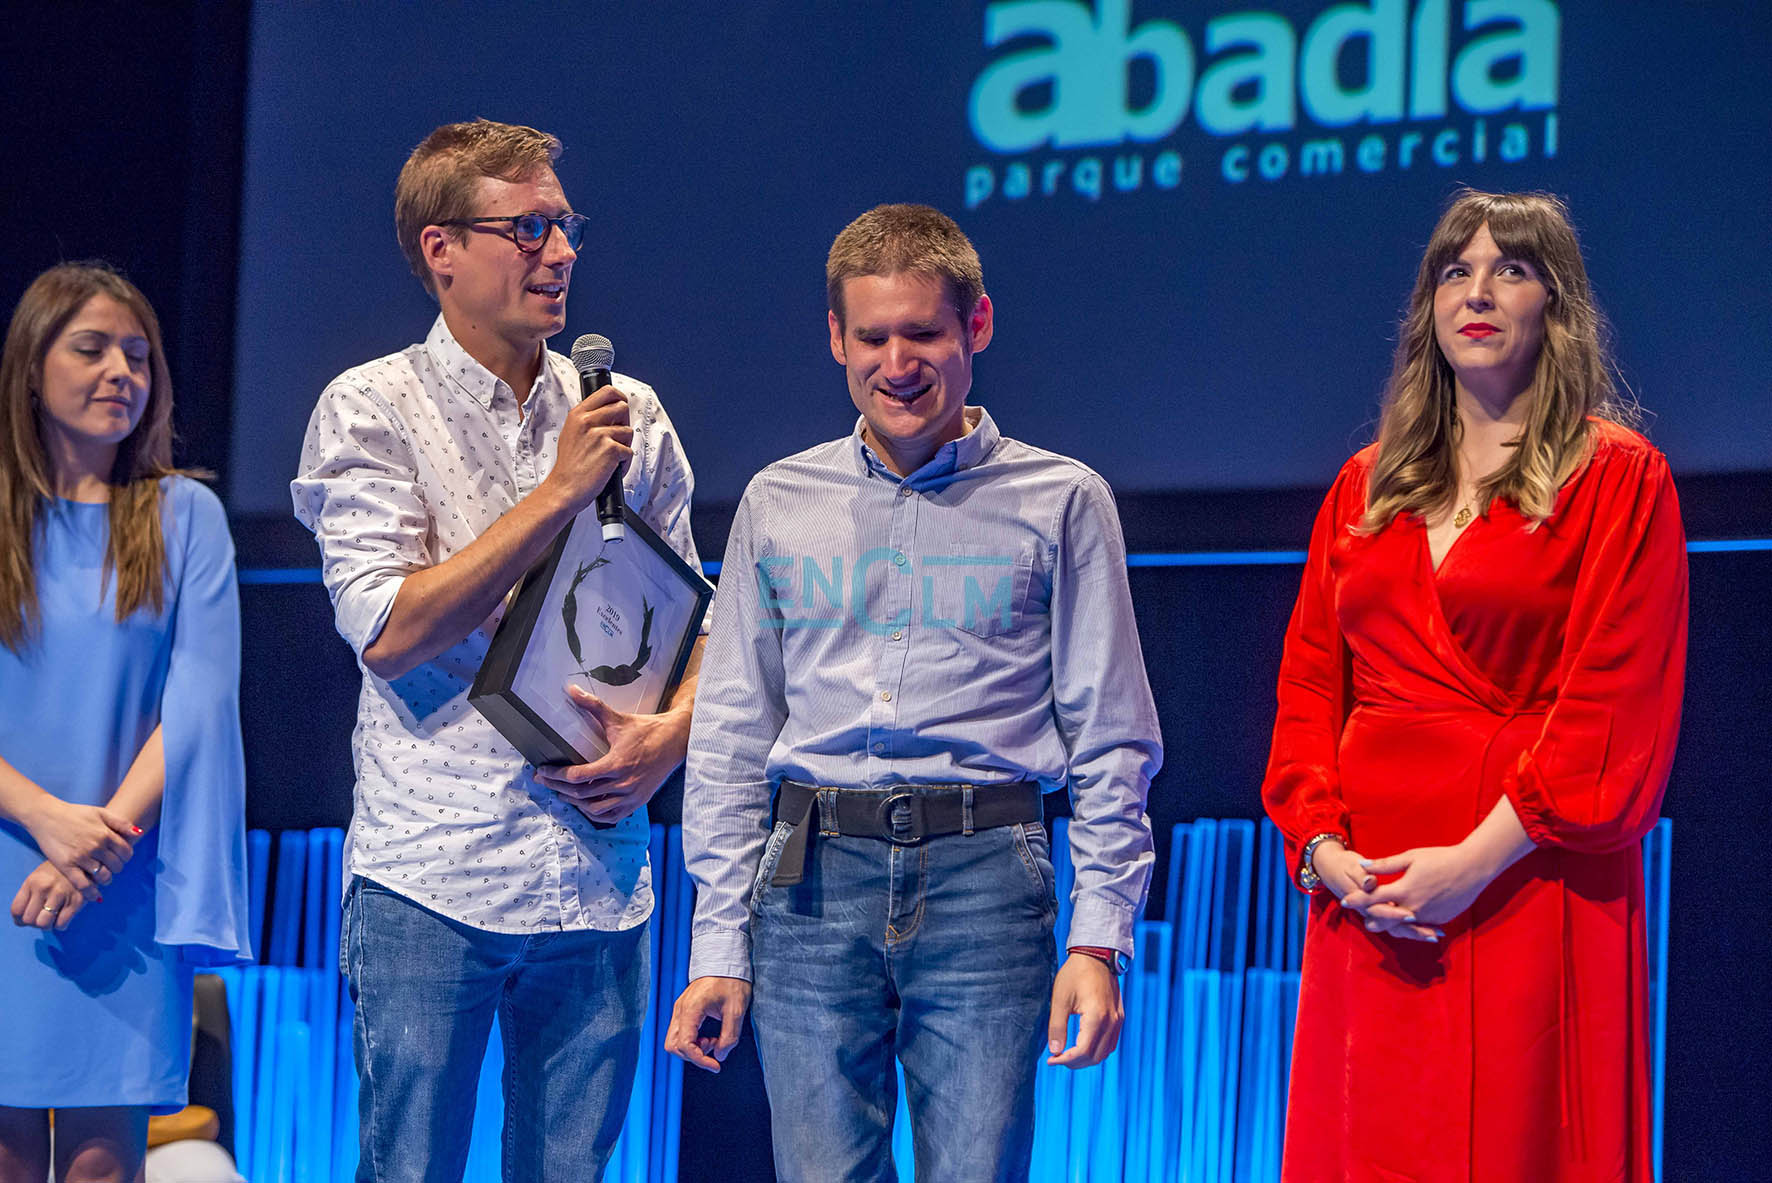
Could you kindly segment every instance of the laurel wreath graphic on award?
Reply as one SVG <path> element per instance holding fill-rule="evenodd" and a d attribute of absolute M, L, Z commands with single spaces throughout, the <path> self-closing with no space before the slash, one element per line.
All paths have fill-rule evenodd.
<path fill-rule="evenodd" d="M 653 606 L 642 596 L 643 620 L 637 653 L 630 662 L 619 665 L 602 665 L 577 671 L 582 675 L 603 684 L 616 687 L 628 685 L 640 677 L 651 655 L 649 639 L 654 615 Z M 591 572 L 610 561 L 600 554 L 590 562 L 579 565 L 562 599 L 561 611 L 568 647 L 575 661 L 583 665 L 584 659 L 576 626 L 578 614 L 577 588 Z"/>

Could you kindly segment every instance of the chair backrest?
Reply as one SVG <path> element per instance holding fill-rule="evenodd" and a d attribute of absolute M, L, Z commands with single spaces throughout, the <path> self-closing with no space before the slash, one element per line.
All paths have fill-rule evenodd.
<path fill-rule="evenodd" d="M 198 974 L 194 983 L 195 1030 L 189 1089 L 189 1103 L 210 1107 L 219 1117 L 220 1131 L 216 1141 L 232 1155 L 234 1151 L 233 1063 L 231 1029 L 225 982 L 214 974 Z"/>

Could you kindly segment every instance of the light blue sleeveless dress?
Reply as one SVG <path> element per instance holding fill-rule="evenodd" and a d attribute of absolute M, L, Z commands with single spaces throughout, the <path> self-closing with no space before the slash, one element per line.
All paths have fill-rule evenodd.
<path fill-rule="evenodd" d="M 175 476 L 161 481 L 168 592 L 163 613 L 140 610 L 119 625 L 112 588 L 102 576 L 108 527 L 106 505 L 55 501 L 40 516 L 35 550 L 41 629 L 19 654 L 0 646 L 0 756 L 41 787 L 68 801 L 105 804 L 156 725 L 162 727 L 168 773 L 160 822 L 136 843 L 134 855 L 96 903 L 88 903 L 63 933 L 18 927 L 0 914 L 0 1105 L 34 1108 L 133 1104 L 168 1112 L 184 1106 L 191 1039 L 192 977 L 198 968 L 250 960 L 244 829 L 244 768 L 238 715 L 239 619 L 233 550 L 221 504 L 208 488 Z M 0 820 L 0 909 L 43 857 L 23 827 Z"/>

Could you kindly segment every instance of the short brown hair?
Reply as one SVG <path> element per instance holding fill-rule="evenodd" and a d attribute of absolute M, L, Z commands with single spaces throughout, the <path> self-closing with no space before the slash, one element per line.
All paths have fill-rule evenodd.
<path fill-rule="evenodd" d="M 479 179 L 489 177 L 514 183 L 524 181 L 543 169 L 551 168 L 563 151 L 559 138 L 530 127 L 480 119 L 438 127 L 414 149 L 402 169 L 395 188 L 395 224 L 399 243 L 412 271 L 435 299 L 437 292 L 434 279 L 423 257 L 419 238 L 425 227 L 476 216 L 475 193 Z M 465 232 L 453 227 L 450 232 L 458 238 Z"/>
<path fill-rule="evenodd" d="M 843 283 L 850 278 L 914 273 L 941 280 L 963 325 L 985 293 L 981 262 L 973 245 L 950 216 L 924 204 L 884 204 L 871 209 L 850 223 L 836 238 L 827 257 L 827 300 L 830 311 L 844 324 Z"/>

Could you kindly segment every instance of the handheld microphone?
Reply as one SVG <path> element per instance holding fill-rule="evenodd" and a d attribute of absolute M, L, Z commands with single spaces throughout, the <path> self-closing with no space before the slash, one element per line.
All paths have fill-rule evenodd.
<path fill-rule="evenodd" d="M 613 364 L 613 345 L 607 338 L 598 334 L 585 334 L 576 339 L 572 348 L 571 359 L 581 378 L 581 399 L 610 384 Z M 624 507 L 622 479 L 625 466 L 619 464 L 596 499 L 596 514 L 601 526 L 603 540 L 619 542 L 625 540 Z"/>

